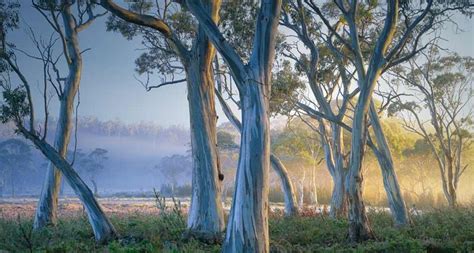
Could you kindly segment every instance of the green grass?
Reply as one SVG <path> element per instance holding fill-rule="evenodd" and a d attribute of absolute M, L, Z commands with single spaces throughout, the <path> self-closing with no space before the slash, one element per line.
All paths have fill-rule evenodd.
<path fill-rule="evenodd" d="M 393 228 L 389 214 L 369 212 L 369 217 L 377 239 L 360 244 L 350 244 L 347 240 L 347 230 L 348 224 L 346 220 L 334 220 L 324 216 L 286 218 L 273 214 L 270 219 L 271 252 L 474 252 L 474 207 L 465 208 L 436 210 L 412 218 L 413 225 L 400 229 Z M 21 218 L 17 220 L 0 219 L 0 249 L 12 252 L 220 252 L 220 245 L 210 245 L 193 240 L 184 240 L 181 236 L 185 229 L 185 218 L 175 213 L 170 213 L 160 217 L 151 215 L 135 214 L 124 216 L 112 216 L 111 220 L 119 232 L 121 239 L 112 242 L 107 245 L 96 245 L 93 239 L 93 235 L 86 218 L 79 216 L 61 220 L 57 227 L 49 228 L 36 232 L 31 231 L 32 219 Z"/>

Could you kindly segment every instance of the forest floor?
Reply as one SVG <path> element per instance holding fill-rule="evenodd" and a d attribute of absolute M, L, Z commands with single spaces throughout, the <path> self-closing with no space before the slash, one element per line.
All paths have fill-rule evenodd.
<path fill-rule="evenodd" d="M 186 225 L 185 213 L 187 200 L 182 200 L 181 209 L 158 210 L 153 199 L 147 198 L 106 198 L 100 200 L 121 238 L 106 245 L 97 245 L 93 239 L 93 234 L 81 205 L 76 199 L 60 200 L 60 220 L 58 226 L 33 232 L 31 228 L 36 200 L 32 199 L 0 199 L 0 252 L 203 252 L 220 252 L 220 244 L 210 244 L 182 238 Z M 474 252 L 474 205 L 451 210 L 447 209 L 425 210 L 422 215 L 411 216 L 412 224 L 404 228 L 394 228 L 390 215 L 385 212 L 369 210 L 369 218 L 377 239 L 358 244 L 350 244 L 347 239 L 348 221 L 343 219 L 339 220 L 330 219 L 325 213 L 308 207 L 299 217 L 283 217 L 278 204 L 270 214 L 270 246 L 272 252 Z M 166 203 L 172 206 L 172 201 Z"/>

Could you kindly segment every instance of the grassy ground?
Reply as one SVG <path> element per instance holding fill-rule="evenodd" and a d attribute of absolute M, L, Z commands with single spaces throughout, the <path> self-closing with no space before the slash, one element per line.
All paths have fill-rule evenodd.
<path fill-rule="evenodd" d="M 322 215 L 311 215 L 310 211 L 302 217 L 290 218 L 285 218 L 278 214 L 272 214 L 270 220 L 271 252 L 474 252 L 474 207 L 467 207 L 454 210 L 434 210 L 412 218 L 414 225 L 401 229 L 393 228 L 390 216 L 385 213 L 368 212 L 375 233 L 378 239 L 361 244 L 355 245 L 348 244 L 346 237 L 348 224 L 346 220 L 334 220 Z M 20 218 L 16 219 L 0 218 L 0 252 L 4 250 L 12 252 L 219 252 L 221 245 L 210 245 L 192 240 L 184 240 L 181 236 L 185 229 L 185 217 L 179 212 L 171 211 L 160 216 L 151 214 L 135 213 L 111 216 L 111 220 L 119 232 L 121 239 L 112 242 L 107 245 L 95 245 L 93 235 L 86 218 L 80 213 L 61 219 L 57 227 L 45 229 L 38 232 L 31 232 L 32 218 Z"/>

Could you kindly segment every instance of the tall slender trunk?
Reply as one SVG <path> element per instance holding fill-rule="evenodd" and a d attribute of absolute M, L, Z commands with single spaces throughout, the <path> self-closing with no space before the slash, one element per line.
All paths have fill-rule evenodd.
<path fill-rule="evenodd" d="M 192 191 L 192 199 L 188 219 L 188 229 L 196 235 L 209 236 L 215 236 L 224 231 L 224 219 L 221 195 L 220 194 L 221 180 L 223 180 L 223 174 L 221 173 L 217 150 L 216 129 L 217 116 L 216 115 L 214 97 L 214 82 L 211 63 L 214 56 L 214 50 L 209 43 L 204 31 L 200 28 L 196 39 L 193 60 L 187 70 L 188 86 L 188 95 L 190 116 L 191 132 L 191 142 L 193 158 Z"/>
<path fill-rule="evenodd" d="M 57 150 L 21 126 L 18 126 L 20 131 L 25 137 L 33 142 L 33 143 L 64 175 L 66 179 L 83 204 L 87 212 L 88 218 L 93 230 L 96 241 L 104 243 L 116 238 L 117 234 L 113 226 L 105 215 L 100 205 L 95 198 L 91 190 L 79 176 L 75 170 L 71 166 L 57 151 Z"/>
<path fill-rule="evenodd" d="M 304 168 L 300 168 L 303 172 L 303 176 L 299 181 L 299 188 L 300 196 L 299 203 L 299 207 L 301 210 L 304 206 L 304 198 L 305 194 L 304 189 L 304 183 L 306 179 L 306 170 Z"/>
<path fill-rule="evenodd" d="M 370 107 L 369 115 L 375 135 L 376 143 L 377 141 L 378 152 L 375 152 L 377 158 L 382 172 L 383 182 L 392 216 L 396 226 L 403 226 L 409 224 L 409 219 L 405 203 L 398 182 L 391 153 L 385 136 L 375 107 L 372 100 Z"/>
<path fill-rule="evenodd" d="M 61 12 L 64 28 L 64 36 L 63 53 L 66 59 L 68 67 L 68 74 L 63 88 L 59 97 L 60 103 L 59 116 L 56 131 L 54 147 L 58 153 L 62 158 L 66 157 L 68 147 L 70 140 L 72 129 L 72 120 L 74 109 L 74 101 L 79 89 L 82 71 L 82 59 L 78 36 L 78 32 L 76 28 L 76 22 L 71 11 L 71 6 L 67 5 Z M 50 161 L 47 171 L 46 176 L 36 211 L 34 224 L 34 228 L 38 229 L 50 224 L 56 224 L 57 220 L 57 210 L 58 200 L 61 183 L 61 173 Z"/>
<path fill-rule="evenodd" d="M 265 90 L 264 82 L 250 81 L 243 86 L 241 93 L 242 113 L 242 125 L 240 153 L 236 177 L 235 190 L 231 212 L 229 218 L 226 237 L 223 247 L 223 252 L 269 252 L 268 213 L 269 209 L 268 198 L 268 177 L 270 152 L 268 106 L 268 94 Z M 254 78 L 254 80 L 263 80 L 258 78 Z"/>
<path fill-rule="evenodd" d="M 317 170 L 316 163 L 316 157 L 314 156 L 314 152 L 312 149 L 313 166 L 311 170 L 311 185 L 310 183 L 311 191 L 311 204 L 316 205 L 318 205 L 318 196 L 316 178 L 316 168 Z"/>

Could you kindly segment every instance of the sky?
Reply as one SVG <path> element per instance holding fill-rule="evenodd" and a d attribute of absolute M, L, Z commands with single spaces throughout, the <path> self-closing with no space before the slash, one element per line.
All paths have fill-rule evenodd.
<path fill-rule="evenodd" d="M 89 28 L 80 33 L 80 44 L 83 49 L 90 48 L 83 56 L 83 69 L 80 96 L 79 116 L 93 116 L 105 121 L 117 119 L 130 123 L 143 121 L 152 122 L 164 126 L 177 125 L 189 127 L 189 118 L 186 88 L 185 83 L 162 87 L 148 92 L 143 88 L 135 78 L 138 74 L 134 71 L 135 65 L 134 61 L 140 53 L 141 44 L 139 39 L 129 41 L 124 38 L 120 34 L 106 31 L 105 24 L 106 18 L 102 17 L 94 22 Z M 10 39 L 17 47 L 30 53 L 36 53 L 26 31 L 29 25 L 37 35 L 47 39 L 52 31 L 44 19 L 31 5 L 30 1 L 21 0 L 22 6 L 20 12 L 21 20 L 20 29 L 10 34 Z M 454 17 L 460 27 L 464 32 L 460 33 L 454 25 L 448 25 L 442 35 L 449 40 L 442 42 L 443 46 L 464 55 L 474 56 L 474 21 L 463 17 Z M 30 81 L 35 87 L 34 91 L 38 108 L 40 108 L 40 90 L 39 86 L 42 76 L 42 64 L 35 60 L 20 55 L 19 64 Z M 53 98 L 50 110 L 50 115 L 55 115 L 57 111 L 57 99 Z M 225 118 L 218 108 L 219 122 L 225 122 Z"/>

